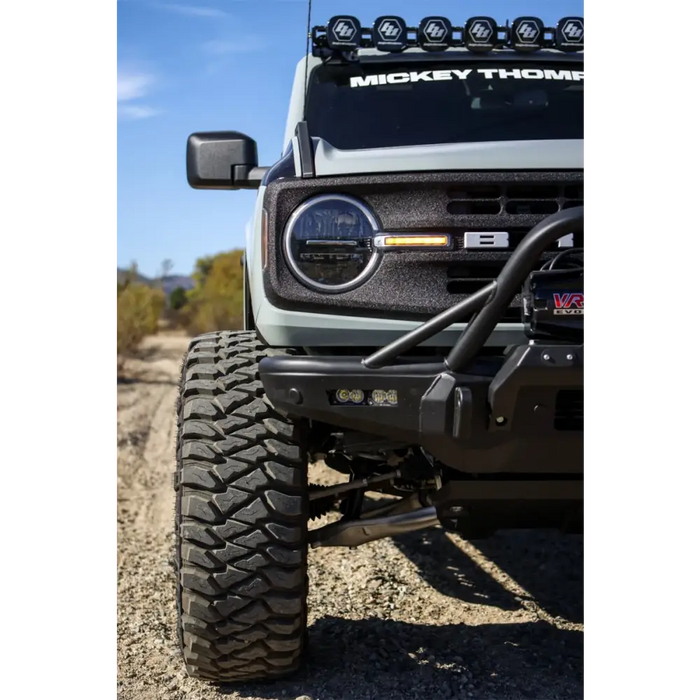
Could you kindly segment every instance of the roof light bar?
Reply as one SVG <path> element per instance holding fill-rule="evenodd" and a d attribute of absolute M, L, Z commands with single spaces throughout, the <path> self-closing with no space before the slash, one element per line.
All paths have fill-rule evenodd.
<path fill-rule="evenodd" d="M 522 52 L 531 52 L 546 48 L 553 48 L 565 52 L 583 51 L 583 17 L 563 17 L 554 28 L 548 27 L 537 17 L 526 16 L 515 19 L 511 26 L 498 24 L 492 17 L 476 16 L 469 19 L 461 26 L 455 26 L 444 16 L 429 16 L 424 18 L 417 27 L 408 27 L 404 19 L 398 16 L 388 15 L 378 17 L 371 28 L 363 27 L 358 19 L 350 15 L 336 15 L 330 19 L 326 26 L 314 26 L 311 34 L 313 54 L 326 59 L 350 60 L 358 48 L 373 48 L 387 52 L 400 52 L 412 47 L 419 47 L 426 51 L 442 51 L 454 47 L 463 47 L 472 52 L 485 52 L 497 49 L 512 49 Z"/>

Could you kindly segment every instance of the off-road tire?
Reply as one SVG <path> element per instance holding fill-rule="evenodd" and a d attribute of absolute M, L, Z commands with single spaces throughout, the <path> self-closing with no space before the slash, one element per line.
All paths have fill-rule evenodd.
<path fill-rule="evenodd" d="M 257 368 L 262 357 L 290 351 L 268 349 L 250 332 L 215 332 L 194 338 L 183 361 L 178 408 L 176 490 L 176 541 L 178 633 L 188 675 L 223 682 L 279 677 L 299 669 L 304 651 L 306 628 L 308 494 L 307 490 L 307 457 L 301 427 L 278 414 L 266 399 Z"/>

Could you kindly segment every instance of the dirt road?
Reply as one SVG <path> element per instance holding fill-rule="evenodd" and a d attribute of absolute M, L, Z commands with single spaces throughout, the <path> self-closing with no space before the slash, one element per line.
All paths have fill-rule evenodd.
<path fill-rule="evenodd" d="M 187 345 L 187 338 L 162 336 L 148 340 L 142 358 L 127 365 L 131 379 L 118 385 L 118 697 L 124 700 L 211 700 L 225 696 L 250 700 L 389 700 L 471 698 L 485 700 L 582 698 L 583 610 L 582 539 L 541 532 L 504 533 L 490 540 L 469 543 L 436 529 L 372 543 L 354 549 L 321 549 L 310 552 L 310 639 L 312 651 L 308 669 L 295 678 L 273 684 L 257 684 L 235 689 L 187 679 L 176 647 L 173 557 L 173 511 L 174 411 L 179 363 Z M 334 477 L 315 464 L 309 477 L 317 483 Z"/>

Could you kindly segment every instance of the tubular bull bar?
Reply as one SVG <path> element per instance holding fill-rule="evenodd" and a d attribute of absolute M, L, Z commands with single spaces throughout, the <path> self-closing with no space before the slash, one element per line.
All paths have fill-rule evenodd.
<path fill-rule="evenodd" d="M 575 474 L 583 472 L 583 431 L 561 422 L 560 393 L 582 397 L 583 375 L 583 345 L 531 341 L 526 345 L 510 347 L 504 358 L 479 357 L 479 352 L 548 246 L 566 234 L 583 232 L 583 207 L 575 207 L 551 215 L 534 227 L 517 247 L 496 280 L 368 357 L 362 358 L 304 356 L 263 358 L 259 372 L 268 398 L 283 413 L 424 447 L 435 459 L 455 469 L 470 473 L 523 472 L 543 474 Z M 455 323 L 465 322 L 475 314 L 442 363 L 404 358 L 405 353 Z M 391 403 L 372 401 L 375 394 L 394 398 Z M 337 400 L 339 390 L 347 394 L 363 400 Z"/>

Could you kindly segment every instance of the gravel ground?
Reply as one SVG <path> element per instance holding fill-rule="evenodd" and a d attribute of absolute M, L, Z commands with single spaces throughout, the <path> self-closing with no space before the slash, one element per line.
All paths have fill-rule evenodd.
<path fill-rule="evenodd" d="M 239 698 L 249 700 L 366 700 L 475 698 L 481 700 L 559 699 L 583 697 L 583 539 L 539 531 L 503 533 L 491 539 L 471 543 L 438 529 L 368 544 L 355 549 L 321 549 L 310 552 L 310 640 L 312 648 L 307 669 L 290 680 L 232 688 L 193 680 L 185 675 L 176 644 L 173 558 L 173 515 L 174 411 L 179 363 L 189 340 L 176 336 L 159 336 L 148 341 L 142 357 L 128 364 L 129 380 L 118 384 L 118 697 L 124 700 Z M 337 476 L 322 465 L 312 465 L 310 479 L 318 483 L 331 483 Z"/>

